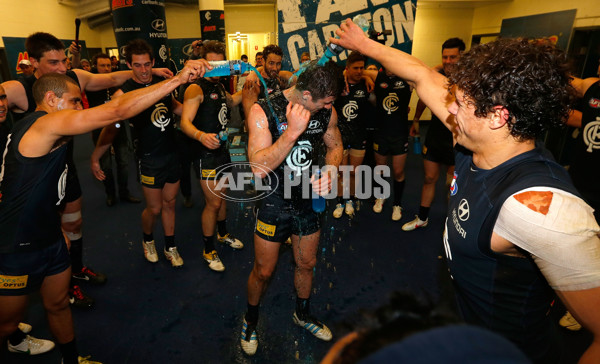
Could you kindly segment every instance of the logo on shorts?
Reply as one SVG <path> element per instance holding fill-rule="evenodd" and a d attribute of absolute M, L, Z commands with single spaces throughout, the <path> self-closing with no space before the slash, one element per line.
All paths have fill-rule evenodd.
<path fill-rule="evenodd" d="M 58 185 L 58 200 L 56 204 L 56 206 L 60 205 L 66 194 L 66 187 L 68 171 L 68 164 L 65 164 L 65 168 L 59 178 Z"/>
<path fill-rule="evenodd" d="M 225 164 L 213 170 L 202 170 L 202 177 L 214 181 L 214 189 L 209 189 L 214 195 L 224 200 L 235 202 L 246 202 L 259 200 L 264 198 L 275 192 L 279 185 L 279 180 L 273 171 L 267 167 L 261 164 L 246 162 L 236 162 Z M 251 185 L 256 192 L 255 196 L 249 197 L 245 192 Z M 260 178 L 255 176 L 255 172 L 263 174 L 266 177 Z"/>
<path fill-rule="evenodd" d="M 16 276 L 0 275 L 0 289 L 22 289 L 27 287 L 28 275 L 20 276 Z"/>
<path fill-rule="evenodd" d="M 387 113 L 389 115 L 393 112 L 397 111 L 399 107 L 395 104 L 399 101 L 399 99 L 396 93 L 390 93 L 389 95 L 384 98 L 382 105 L 384 109 Z"/>
<path fill-rule="evenodd" d="M 593 108 L 600 108 L 600 100 L 596 98 L 591 98 L 589 101 L 589 106 Z"/>
<path fill-rule="evenodd" d="M 295 175 L 300 175 L 302 171 L 308 169 L 312 163 L 311 155 L 313 150 L 313 148 L 309 140 L 305 140 L 303 141 L 299 141 L 297 145 L 294 146 L 286 158 L 286 163 L 291 169 Z"/>
<path fill-rule="evenodd" d="M 220 123 L 222 126 L 226 126 L 229 120 L 227 117 L 227 107 L 226 103 L 222 103 L 221 108 L 218 115 L 218 119 Z"/>
<path fill-rule="evenodd" d="M 256 230 L 264 235 L 268 236 L 273 237 L 275 233 L 276 227 L 275 225 L 267 224 L 257 219 Z"/>
<path fill-rule="evenodd" d="M 153 177 L 142 175 L 141 174 L 140 179 L 142 184 L 150 185 L 154 185 L 155 181 L 155 178 Z"/>
<path fill-rule="evenodd" d="M 351 100 L 343 107 L 342 112 L 343 116 L 349 121 L 353 120 L 354 119 L 358 116 L 357 112 L 358 108 L 358 104 L 355 100 Z"/>
<path fill-rule="evenodd" d="M 388 84 L 384 82 L 382 82 L 381 84 L 380 82 L 380 86 L 383 90 L 384 89 L 388 88 Z"/>
<path fill-rule="evenodd" d="M 600 149 L 600 117 L 596 117 L 596 120 L 588 123 L 585 127 L 583 131 L 583 138 L 584 142 L 587 147 L 586 151 L 589 153 L 592 153 L 594 149 Z"/>
<path fill-rule="evenodd" d="M 217 96 L 219 95 L 215 93 L 211 93 L 210 96 L 211 99 L 213 100 L 217 100 L 219 96 Z"/>
<path fill-rule="evenodd" d="M 454 172 L 452 181 L 450 185 L 450 195 L 452 196 L 456 195 L 457 191 L 458 191 L 457 180 L 457 174 L 458 173 Z"/>
<path fill-rule="evenodd" d="M 169 111 L 169 110 L 164 103 L 155 104 L 155 108 L 151 115 L 151 122 L 157 127 L 161 129 L 161 133 L 165 131 L 165 127 L 169 125 L 171 119 L 167 116 Z"/>

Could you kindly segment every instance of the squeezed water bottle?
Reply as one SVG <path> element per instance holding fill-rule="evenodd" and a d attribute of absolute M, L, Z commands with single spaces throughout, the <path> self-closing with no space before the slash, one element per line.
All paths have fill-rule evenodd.
<path fill-rule="evenodd" d="M 313 190 L 312 207 L 314 212 L 319 213 L 323 212 L 325 210 L 326 202 L 324 197 L 320 195 L 316 194 Z M 315 172 L 315 177 L 316 175 L 315 181 L 312 183 L 316 183 L 321 177 L 321 172 L 318 168 Z"/>
<path fill-rule="evenodd" d="M 216 136 L 216 137 L 219 141 L 222 144 L 228 140 L 228 134 L 226 130 L 221 130 Z"/>
<path fill-rule="evenodd" d="M 214 68 L 211 70 L 207 70 L 204 75 L 204 77 L 216 77 L 223 76 L 240 75 L 246 72 L 248 68 L 248 64 L 239 60 L 225 60 L 223 61 L 211 61 L 207 62 Z"/>
<path fill-rule="evenodd" d="M 318 65 L 322 66 L 326 63 L 333 57 L 338 55 L 345 49 L 337 44 L 329 43 L 322 57 L 318 61 Z M 358 15 L 353 18 L 353 22 L 359 26 L 364 32 L 367 32 L 369 28 L 369 20 L 363 15 Z"/>

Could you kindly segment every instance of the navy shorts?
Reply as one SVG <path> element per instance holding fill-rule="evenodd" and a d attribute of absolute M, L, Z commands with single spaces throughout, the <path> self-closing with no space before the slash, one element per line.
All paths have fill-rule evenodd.
<path fill-rule="evenodd" d="M 292 235 L 304 236 L 313 234 L 320 230 L 320 224 L 319 215 L 313 211 L 310 203 L 300 210 L 292 208 L 291 202 L 270 194 L 263 202 L 257 214 L 255 228 L 255 234 L 265 240 L 279 243 L 284 242 Z"/>
<path fill-rule="evenodd" d="M 62 234 L 60 239 L 55 243 L 43 249 L 31 252 L 0 254 L 0 296 L 18 296 L 25 295 L 38 290 L 40 288 L 45 277 L 55 275 L 63 272 L 70 267 L 70 258 L 66 243 Z"/>
<path fill-rule="evenodd" d="M 211 179 L 215 177 L 217 172 L 221 175 L 223 173 L 227 173 L 231 171 L 231 165 L 224 168 L 219 168 L 223 166 L 231 163 L 229 151 L 224 148 L 218 152 L 214 153 L 202 153 L 200 159 L 199 166 L 200 164 L 200 180 L 206 180 Z"/>
<path fill-rule="evenodd" d="M 392 156 L 407 154 L 408 152 L 408 136 L 401 139 L 393 140 L 389 140 L 383 137 L 376 137 L 373 143 L 373 149 L 376 153 L 385 156 L 393 155 Z"/>
<path fill-rule="evenodd" d="M 142 157 L 139 162 L 140 181 L 142 185 L 149 188 L 162 189 L 166 183 L 176 183 L 180 180 L 181 174 L 181 168 L 178 154 L 175 152 L 162 156 Z"/>

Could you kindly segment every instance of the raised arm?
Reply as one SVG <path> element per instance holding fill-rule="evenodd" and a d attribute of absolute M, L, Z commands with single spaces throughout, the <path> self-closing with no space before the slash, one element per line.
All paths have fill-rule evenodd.
<path fill-rule="evenodd" d="M 100 74 L 94 74 L 81 69 L 73 69 L 79 80 L 82 90 L 91 91 L 97 91 L 115 87 L 120 87 L 122 84 L 133 76 L 133 71 L 122 71 Z M 158 68 L 156 69 L 152 69 L 152 74 L 163 77 L 172 77 L 172 73 L 169 69 Z"/>
<path fill-rule="evenodd" d="M 574 76 L 571 82 L 571 85 L 575 88 L 577 95 L 578 98 L 583 98 L 584 95 L 590 86 L 599 81 L 600 81 L 600 78 L 590 77 L 591 78 L 582 79 L 575 77 Z"/>
<path fill-rule="evenodd" d="M 291 102 L 287 104 L 286 115 L 288 126 L 275 143 L 272 143 L 272 136 L 270 132 L 266 115 L 260 106 L 256 104 L 251 108 L 248 121 L 249 134 L 248 149 L 248 155 L 250 163 L 255 163 L 273 170 L 279 166 L 284 160 L 291 150 L 299 136 L 306 130 L 310 116 L 310 112 L 305 109 L 299 104 L 294 104 L 293 106 Z M 253 172 L 260 177 L 265 177 L 266 173 L 263 169 L 253 168 Z"/>
<path fill-rule="evenodd" d="M 181 84 L 194 80 L 205 73 L 206 61 L 198 60 L 187 64 L 178 76 L 153 85 L 126 93 L 109 102 L 96 107 L 84 110 L 66 110 L 53 112 L 41 117 L 29 130 L 24 136 L 19 146 L 21 153 L 28 157 L 34 157 L 44 155 L 50 151 L 58 140 L 63 137 L 81 134 L 103 127 L 117 121 L 127 119 L 138 114 L 172 91 Z M 46 92 L 44 103 L 55 103 L 59 100 L 53 92 Z"/>
<path fill-rule="evenodd" d="M 449 94 L 447 88 L 447 79 L 442 75 L 429 67 L 420 60 L 408 54 L 401 51 L 384 45 L 369 39 L 360 28 L 353 23 L 350 19 L 347 19 L 336 32 L 340 39 L 330 38 L 330 41 L 347 49 L 358 50 L 364 55 L 374 59 L 381 63 L 385 68 L 396 75 L 412 84 L 415 88 L 419 97 L 432 111 L 441 121 L 446 122 L 450 114 L 446 107 L 449 105 Z M 445 123 L 450 129 L 452 124 Z"/>
<path fill-rule="evenodd" d="M 23 85 L 19 81 L 11 80 L 5 82 L 1 84 L 5 91 L 7 96 L 8 104 L 8 108 L 13 111 L 20 112 L 26 112 L 29 106 L 26 91 Z"/>

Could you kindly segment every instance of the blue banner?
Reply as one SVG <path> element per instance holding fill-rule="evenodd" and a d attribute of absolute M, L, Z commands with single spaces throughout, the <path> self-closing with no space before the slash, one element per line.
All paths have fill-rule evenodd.
<path fill-rule="evenodd" d="M 178 39 L 168 39 L 167 42 L 170 52 L 170 57 L 177 71 L 181 70 L 183 68 L 185 61 L 189 58 L 193 51 L 192 46 L 192 42 L 199 39 L 197 38 L 180 38 Z"/>
<path fill-rule="evenodd" d="M 16 37 L 2 37 L 4 42 L 6 55 L 10 72 L 13 79 L 16 79 L 22 73 L 18 67 L 19 62 L 24 59 L 29 59 L 29 56 L 25 48 L 25 42 L 26 38 Z M 81 46 L 81 59 L 89 59 L 85 41 L 79 39 L 79 43 Z M 74 40 L 60 39 L 65 46 L 65 52 L 69 53 L 68 49 Z M 66 55 L 70 57 L 71 53 Z"/>
<path fill-rule="evenodd" d="M 515 37 L 548 38 L 554 44 L 559 48 L 566 51 L 571 34 L 576 14 L 576 9 L 515 18 L 503 19 L 500 34 L 504 38 Z"/>
<path fill-rule="evenodd" d="M 329 0 L 304 1 L 299 0 L 277 0 L 278 9 L 279 35 L 278 44 L 284 51 L 283 69 L 291 70 L 299 68 L 300 55 L 304 52 L 309 52 L 313 60 L 319 58 L 323 53 L 329 37 L 334 36 L 342 21 L 360 14 L 366 16 L 371 22 L 371 30 L 378 33 L 389 33 L 380 36 L 380 40 L 387 45 L 411 54 L 417 0 L 347 0 L 343 1 Z M 333 59 L 339 62 L 347 59 L 347 52 L 345 51 Z"/>

